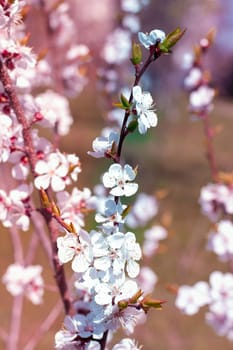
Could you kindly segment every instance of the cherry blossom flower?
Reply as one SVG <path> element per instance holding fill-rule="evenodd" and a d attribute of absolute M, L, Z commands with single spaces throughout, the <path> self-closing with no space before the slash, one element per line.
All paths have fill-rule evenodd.
<path fill-rule="evenodd" d="M 119 276 L 124 273 L 125 267 L 129 277 L 133 278 L 137 276 L 139 272 L 139 266 L 137 262 L 141 257 L 141 250 L 139 245 L 136 241 L 134 233 L 128 232 L 125 234 L 117 232 L 105 238 L 100 232 L 92 231 L 91 233 L 91 237 L 93 248 L 94 262 L 94 266 L 97 270 L 106 271 L 111 268 L 113 276 Z"/>
<path fill-rule="evenodd" d="M 107 329 L 108 329 L 113 332 L 117 330 L 121 326 L 125 334 L 129 335 L 133 333 L 135 329 L 135 326 L 140 322 L 141 318 L 144 314 L 145 313 L 141 310 L 137 310 L 135 307 L 134 309 L 130 308 L 126 308 L 122 310 L 116 305 L 111 305 L 110 303 L 105 309 L 105 313 L 108 315 L 105 319 Z"/>
<path fill-rule="evenodd" d="M 219 271 L 215 271 L 210 274 L 209 280 L 210 284 L 210 295 L 211 301 L 210 310 L 217 313 L 222 312 L 225 310 L 232 310 L 233 306 L 233 275 L 230 273 L 225 273 L 225 274 Z"/>
<path fill-rule="evenodd" d="M 231 214 L 233 213 L 233 189 L 230 187 L 223 184 L 211 184 L 211 183 L 201 189 L 200 197 L 199 200 L 203 214 L 207 215 L 211 221 L 216 221 L 219 217 L 221 213 L 225 211 L 226 213 Z"/>
<path fill-rule="evenodd" d="M 73 324 L 68 326 L 70 330 L 71 328 L 72 332 L 76 331 L 76 336 L 80 336 L 82 338 L 88 338 L 91 336 L 93 336 L 97 338 L 101 338 L 105 329 L 103 325 L 99 324 L 94 321 L 94 315 L 90 312 L 85 316 L 81 314 L 77 314 L 72 317 L 70 316 L 66 316 L 66 325 L 71 324 L 69 323 Z M 67 322 L 67 318 L 69 318 L 69 322 Z"/>
<path fill-rule="evenodd" d="M 158 29 L 154 29 L 156 30 L 153 30 L 149 33 L 138 32 L 138 38 L 141 43 L 144 47 L 148 49 L 152 46 L 158 43 L 159 42 L 163 42 L 166 36 L 166 34 L 162 31 Z"/>
<path fill-rule="evenodd" d="M 111 32 L 107 38 L 106 43 L 102 51 L 102 55 L 106 62 L 110 64 L 118 64 L 122 63 L 125 59 L 128 59 L 130 52 L 131 48 L 131 44 L 130 33 L 126 30 L 120 28 L 116 28 L 112 33 Z"/>
<path fill-rule="evenodd" d="M 11 24 L 16 24 L 20 22 L 21 18 L 20 11 L 25 4 L 25 1 L 23 0 L 16 0 L 12 3 L 11 3 L 8 1 L 2 1 L 0 7 L 0 29 L 9 28 Z"/>
<path fill-rule="evenodd" d="M 0 118 L 0 162 L 6 162 L 9 158 L 11 150 L 11 144 L 12 146 L 11 137 L 14 135 L 12 134 L 13 128 L 13 123 L 11 118 L 6 115 L 1 113 Z"/>
<path fill-rule="evenodd" d="M 95 217 L 96 222 L 101 224 L 101 225 L 103 232 L 109 234 L 115 232 L 119 229 L 119 225 L 124 223 L 124 218 L 123 220 L 122 214 L 126 206 L 122 205 L 120 201 L 118 201 L 117 205 L 116 203 L 113 199 L 107 199 L 104 206 L 103 214 L 99 213 L 96 214 Z"/>
<path fill-rule="evenodd" d="M 4 222 L 5 221 L 7 217 L 8 209 L 10 206 L 11 201 L 10 201 L 9 197 L 5 191 L 0 189 L 0 220 Z"/>
<path fill-rule="evenodd" d="M 135 295 L 138 290 L 138 287 L 136 282 L 132 280 L 128 280 L 119 286 L 111 284 L 103 283 L 98 284 L 95 288 L 96 295 L 95 296 L 95 302 L 99 305 L 106 305 L 110 304 L 111 305 L 112 303 L 116 304 L 121 300 L 126 300 Z"/>
<path fill-rule="evenodd" d="M 67 135 L 73 122 L 73 119 L 70 113 L 69 105 L 68 101 L 65 97 L 60 95 L 56 93 L 51 90 L 48 90 L 36 96 L 35 102 L 38 107 L 38 111 L 40 112 L 43 117 L 42 121 L 39 123 L 44 126 L 53 127 L 58 134 L 62 136 Z"/>
<path fill-rule="evenodd" d="M 179 288 L 175 304 L 181 311 L 187 315 L 192 315 L 196 314 L 199 310 L 199 308 L 209 303 L 210 302 L 209 287 L 207 283 L 202 281 L 198 282 L 193 286 L 190 286 L 184 285 Z"/>
<path fill-rule="evenodd" d="M 197 112 L 199 112 L 206 108 L 210 108 L 211 106 L 212 101 L 215 95 L 215 90 L 206 85 L 203 85 L 198 88 L 198 89 L 191 92 L 190 97 L 190 104 L 192 111 Z"/>
<path fill-rule="evenodd" d="M 149 220 L 150 220 L 157 214 L 158 210 L 158 205 L 157 201 L 155 197 L 144 193 L 140 193 L 137 197 L 135 202 L 130 212 L 127 216 L 126 219 L 126 223 L 129 227 L 134 228 L 138 227 L 139 226 L 145 226 Z"/>
<path fill-rule="evenodd" d="M 212 312 L 210 311 L 206 313 L 205 317 L 206 321 L 215 331 L 219 336 L 225 336 L 230 340 L 232 341 L 232 324 L 233 320 L 232 317 L 228 317 L 227 313 L 225 311 L 219 312 Z"/>
<path fill-rule="evenodd" d="M 108 134 L 105 136 L 98 137 L 93 141 L 92 145 L 94 152 L 90 152 L 89 150 L 88 154 L 96 158 L 107 157 L 108 153 L 109 155 L 110 153 L 114 142 L 116 146 L 117 146 L 119 139 L 119 133 L 115 132 L 116 131 L 109 130 Z"/>
<path fill-rule="evenodd" d="M 13 71 L 16 68 L 23 68 L 21 69 L 31 68 L 35 67 L 36 61 L 35 55 L 32 52 L 31 48 L 24 46 L 17 42 L 13 40 L 6 37 L 7 38 L 2 38 L 0 42 L 0 55 L 2 60 L 5 64 L 6 66 L 9 70 L 9 72 Z M 14 78 L 14 75 L 11 76 Z"/>
<path fill-rule="evenodd" d="M 150 0 L 121 0 L 121 9 L 126 12 L 137 13 L 144 7 L 142 6 L 144 6 L 148 5 L 149 1 Z"/>
<path fill-rule="evenodd" d="M 30 169 L 29 165 L 29 161 L 28 158 L 25 153 L 24 148 L 23 141 L 22 143 L 21 137 L 18 137 L 17 142 L 16 139 L 12 148 L 13 150 L 11 154 L 10 153 L 9 161 L 13 164 L 11 172 L 13 177 L 14 178 L 18 180 L 26 180 L 29 174 Z M 52 146 L 50 142 L 46 139 L 38 136 L 38 130 L 34 129 L 32 132 L 33 141 L 33 145 L 35 149 L 36 153 L 36 158 L 39 160 L 43 160 L 49 152 L 53 151 L 52 150 Z"/>
<path fill-rule="evenodd" d="M 163 227 L 159 225 L 155 225 L 150 228 L 151 229 L 146 230 L 144 234 L 143 253 L 146 256 L 153 256 L 158 248 L 159 246 L 159 241 L 164 239 L 167 238 L 167 230 Z"/>
<path fill-rule="evenodd" d="M 82 92 L 88 81 L 86 75 L 81 71 L 81 67 L 80 70 L 78 66 L 75 62 L 75 64 L 71 64 L 64 66 L 61 72 L 64 88 L 65 88 L 67 96 L 72 97 L 76 96 Z"/>
<path fill-rule="evenodd" d="M 227 220 L 222 220 L 217 224 L 216 231 L 211 233 L 208 240 L 208 249 L 212 251 L 219 256 L 220 259 L 224 261 L 231 259 L 233 256 L 233 225 L 231 221 Z"/>
<path fill-rule="evenodd" d="M 76 350 L 77 346 L 81 345 L 81 341 L 80 340 L 76 340 L 77 336 L 77 330 L 74 323 L 73 324 L 72 319 L 70 316 L 66 316 L 64 320 L 64 329 L 61 330 L 55 334 L 55 349 L 62 350 Z"/>
<path fill-rule="evenodd" d="M 102 335 L 105 330 L 104 324 L 99 323 L 95 321 L 93 313 L 88 313 L 86 316 L 79 314 L 72 316 L 66 316 L 64 322 L 64 329 L 56 333 L 55 338 L 55 348 L 61 350 L 75 349 L 80 348 L 85 349 L 96 350 L 100 348 L 96 347 L 96 342 L 90 341 L 91 345 L 90 343 L 86 348 L 87 341 L 83 342 L 81 338 L 85 339 L 91 337 L 89 336 L 94 336 L 95 339 L 99 339 Z"/>
<path fill-rule="evenodd" d="M 133 14 L 128 14 L 123 17 L 122 24 L 125 28 L 129 29 L 132 33 L 135 33 L 139 31 L 140 27 L 140 22 L 139 17 Z"/>
<path fill-rule="evenodd" d="M 56 192 L 64 190 L 65 186 L 65 178 L 69 171 L 68 164 L 61 163 L 61 158 L 59 154 L 57 153 L 51 153 L 47 156 L 46 160 L 40 160 L 36 163 L 35 170 L 35 171 L 38 175 L 35 179 L 34 183 L 36 188 L 39 189 L 41 188 L 46 189 L 51 185 L 52 189 Z"/>
<path fill-rule="evenodd" d="M 8 291 L 14 296 L 20 295 L 24 294 L 33 304 L 40 304 L 42 301 L 44 286 L 43 280 L 41 276 L 42 267 L 38 265 L 24 267 L 19 264 L 13 264 L 8 267 L 2 279 L 4 284 L 5 284 Z"/>
<path fill-rule="evenodd" d="M 30 186 L 26 184 L 21 184 L 23 185 L 19 185 L 16 189 L 10 191 L 9 196 L 11 203 L 8 213 L 8 225 L 10 225 L 10 227 L 15 223 L 17 227 L 23 230 L 23 231 L 27 231 L 29 228 L 30 222 L 29 217 L 30 219 L 30 206 L 29 202 L 30 200 L 30 196 L 32 192 L 32 186 Z M 6 226 L 6 221 L 4 223 Z"/>
<path fill-rule="evenodd" d="M 202 77 L 202 70 L 197 67 L 193 67 L 189 72 L 189 73 L 186 77 L 184 81 L 184 86 L 188 89 L 193 89 L 197 87 L 201 81 Z"/>
<path fill-rule="evenodd" d="M 67 263 L 72 260 L 72 270 L 76 272 L 85 272 L 89 267 L 93 259 L 92 254 L 92 250 L 90 244 L 90 239 L 88 233 L 83 230 L 80 230 L 79 235 L 71 233 L 67 233 L 64 237 L 58 237 L 57 239 L 58 257 L 61 264 Z"/>
<path fill-rule="evenodd" d="M 0 204 L 1 212 L 0 219 L 2 222 L 3 226 L 8 228 L 16 225 L 20 230 L 26 231 L 29 229 L 30 221 L 29 219 L 30 215 L 30 195 L 32 191 L 32 187 L 26 184 L 22 184 L 13 190 L 10 191 L 8 195 L 3 191 L 0 191 Z"/>
<path fill-rule="evenodd" d="M 141 266 L 140 272 L 137 278 L 138 284 L 141 290 L 143 290 L 144 294 L 146 295 L 152 293 L 154 289 L 156 282 L 157 284 L 158 278 L 157 276 L 152 269 L 147 266 L 143 266 L 142 268 Z"/>
<path fill-rule="evenodd" d="M 139 265 L 136 261 L 140 260 L 141 258 L 141 249 L 139 243 L 136 242 L 136 238 L 134 233 L 130 232 L 125 233 L 124 242 L 124 250 L 125 248 L 124 256 L 126 260 L 126 270 L 128 274 L 131 278 L 134 278 L 138 276 L 140 270 Z"/>
<path fill-rule="evenodd" d="M 93 230 L 91 233 L 91 238 L 93 249 L 93 254 L 95 258 L 94 261 L 94 266 L 97 270 L 106 271 L 112 268 L 112 272 L 114 276 L 120 275 L 124 271 L 125 263 L 124 249 L 123 247 L 125 238 L 123 233 L 119 232 L 115 233 L 111 235 L 106 238 L 99 232 Z"/>
<path fill-rule="evenodd" d="M 61 217 L 68 225 L 71 221 L 77 231 L 79 228 L 84 226 L 84 215 L 89 211 L 95 209 L 95 203 L 96 199 L 91 194 L 91 189 L 85 188 L 81 191 L 74 187 L 70 195 L 67 191 L 61 191 L 56 194 L 57 198 L 57 203 L 61 213 Z"/>
<path fill-rule="evenodd" d="M 136 192 L 138 188 L 138 184 L 132 182 L 130 182 L 134 180 L 136 176 L 136 172 L 128 164 L 124 165 L 124 169 L 120 164 L 112 164 L 109 169 L 103 176 L 103 183 L 106 188 L 111 188 L 110 194 L 114 196 L 131 196 L 136 193 Z"/>
<path fill-rule="evenodd" d="M 142 90 L 140 86 L 134 86 L 133 89 L 133 94 L 134 102 L 138 118 L 138 129 L 141 134 L 145 134 L 148 128 L 152 127 L 156 127 L 158 120 L 157 115 L 153 109 L 153 100 L 151 94 L 148 92 L 142 92 Z"/>

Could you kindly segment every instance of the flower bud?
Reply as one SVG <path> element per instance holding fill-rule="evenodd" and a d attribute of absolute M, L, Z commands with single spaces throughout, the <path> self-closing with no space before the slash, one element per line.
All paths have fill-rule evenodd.
<path fill-rule="evenodd" d="M 140 64 L 142 60 L 142 51 L 140 45 L 134 42 L 132 46 L 132 55 L 131 62 L 135 65 Z"/>

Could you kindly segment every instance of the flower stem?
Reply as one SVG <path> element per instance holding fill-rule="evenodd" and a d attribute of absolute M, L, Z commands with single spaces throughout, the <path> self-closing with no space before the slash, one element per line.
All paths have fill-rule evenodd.
<path fill-rule="evenodd" d="M 218 180 L 218 173 L 215 156 L 213 144 L 213 137 L 211 128 L 209 120 L 209 116 L 206 112 L 202 117 L 204 129 L 204 133 L 206 142 L 206 155 L 209 165 L 213 181 L 217 182 Z"/>
<path fill-rule="evenodd" d="M 148 57 L 140 70 L 136 64 L 135 66 L 135 78 L 134 82 L 133 87 L 139 84 L 141 78 L 148 68 L 152 62 L 159 58 L 160 57 L 162 53 L 158 46 L 152 46 Z M 128 119 L 130 115 L 130 110 L 126 110 L 124 118 L 121 129 L 119 142 L 118 146 L 117 151 L 116 163 L 120 163 L 122 148 L 124 140 L 127 134 L 127 127 L 126 127 Z M 132 103 L 133 99 L 132 88 L 131 91 L 129 101 L 130 105 Z"/>
<path fill-rule="evenodd" d="M 14 296 L 12 308 L 11 323 L 9 334 L 6 346 L 6 350 L 17 350 L 18 348 L 19 339 L 21 326 L 21 320 L 23 305 L 23 299 L 24 299 L 23 295 L 19 295 L 15 297 Z"/>

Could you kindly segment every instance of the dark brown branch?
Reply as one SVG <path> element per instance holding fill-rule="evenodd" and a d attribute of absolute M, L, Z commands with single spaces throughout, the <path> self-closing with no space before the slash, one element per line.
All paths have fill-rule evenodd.
<path fill-rule="evenodd" d="M 22 126 L 22 131 L 24 142 L 24 146 L 25 152 L 28 158 L 31 171 L 34 178 L 36 177 L 35 168 L 36 160 L 36 156 L 30 130 L 30 125 L 26 118 L 22 107 L 20 103 L 14 86 L 8 73 L 7 69 L 2 61 L 0 59 L 0 80 L 9 99 L 10 105 L 14 112 L 20 125 Z M 55 277 L 61 296 L 64 305 L 65 313 L 68 314 L 70 310 L 70 304 L 69 299 L 67 296 L 68 290 L 64 270 L 62 266 L 58 263 L 57 254 L 57 248 L 56 243 L 57 231 L 52 221 L 52 216 L 48 217 L 48 213 L 46 214 L 43 210 L 41 212 L 47 224 L 49 230 L 52 247 L 53 255 L 54 253 L 53 260 L 55 272 Z"/>
<path fill-rule="evenodd" d="M 155 46 L 150 48 L 150 52 L 148 57 L 140 70 L 138 65 L 135 66 L 135 80 L 133 86 L 133 87 L 138 85 L 141 78 L 152 62 L 159 58 L 160 57 L 162 53 L 159 48 L 158 46 Z M 117 152 L 117 157 L 115 161 L 115 162 L 120 163 L 120 159 L 124 140 L 127 135 L 127 127 L 126 127 L 128 119 L 130 115 L 130 111 L 126 109 L 124 119 L 122 125 L 119 142 Z M 132 103 L 133 99 L 132 88 L 131 91 L 131 95 L 130 93 L 129 103 Z"/>

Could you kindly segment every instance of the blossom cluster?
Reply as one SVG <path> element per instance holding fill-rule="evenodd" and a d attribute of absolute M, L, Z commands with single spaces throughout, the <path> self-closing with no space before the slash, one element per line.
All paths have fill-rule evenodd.
<path fill-rule="evenodd" d="M 2 279 L 5 284 L 7 289 L 13 296 L 24 295 L 34 304 L 38 304 L 42 303 L 42 301 L 44 290 L 44 284 L 42 276 L 41 278 L 42 267 L 38 265 L 33 265 L 25 267 L 17 263 L 8 266 L 7 270 L 3 276 Z"/>
<path fill-rule="evenodd" d="M 207 323 L 212 326 L 218 335 L 225 336 L 232 341 L 233 339 L 233 316 L 232 311 L 233 289 L 233 277 L 232 273 L 223 273 L 219 271 L 215 271 L 210 274 L 209 283 L 202 281 L 197 282 L 195 285 L 191 286 L 184 285 L 180 287 L 176 301 L 176 306 L 184 313 L 188 315 L 193 315 L 197 313 L 201 307 L 208 305 L 208 310 L 205 315 Z"/>
<path fill-rule="evenodd" d="M 161 308 L 162 301 L 153 299 L 150 295 L 158 277 L 145 265 L 140 272 L 139 261 L 143 255 L 133 230 L 138 226 L 144 227 L 158 212 L 158 203 L 154 197 L 146 194 L 140 194 L 130 212 L 130 206 L 124 203 L 124 198 L 134 196 L 138 190 L 136 179 L 138 169 L 136 165 L 125 164 L 121 156 L 122 145 L 127 134 L 138 128 L 139 134 L 144 134 L 152 127 L 156 127 L 158 120 L 151 94 L 139 85 L 140 79 L 136 80 L 131 90 L 131 97 L 127 98 L 122 94 L 120 107 L 124 122 L 116 128 L 107 128 L 93 142 L 93 151 L 87 152 L 95 158 L 108 158 L 112 163 L 102 177 L 102 193 L 93 195 L 89 188 L 79 189 L 75 186 L 70 193 L 66 188 L 75 183 L 82 169 L 78 155 L 61 152 L 59 148 L 59 138 L 69 133 L 73 120 L 70 112 L 68 100 L 63 95 L 73 96 L 81 91 L 87 80 L 80 73 L 79 68 L 89 55 L 88 47 L 73 43 L 74 25 L 69 13 L 69 5 L 65 2 L 26 1 L 22 0 L 9 1 L 2 0 L 0 6 L 0 162 L 10 164 L 9 171 L 13 180 L 12 185 L 17 184 L 16 188 L 10 189 L 11 183 L 0 189 L 0 219 L 4 227 L 28 231 L 32 226 L 38 229 L 37 222 L 30 219 L 39 212 L 41 221 L 45 219 L 50 235 L 56 280 L 65 308 L 66 315 L 62 329 L 55 334 L 55 348 L 60 350 L 71 349 L 104 349 L 110 335 L 121 326 L 127 334 L 132 333 L 137 322 L 141 322 L 150 308 Z M 41 275 L 42 267 L 38 265 L 30 265 L 21 255 L 23 250 L 20 246 L 20 253 L 15 252 L 15 263 L 8 267 L 2 279 L 7 289 L 13 296 L 24 295 L 36 305 L 42 302 L 44 283 Z M 24 5 L 36 6 L 46 16 L 49 42 L 55 52 L 37 56 L 27 45 L 28 39 L 23 21 Z M 138 40 L 147 50 L 152 62 L 161 54 L 158 46 L 167 36 L 160 30 L 153 30 L 149 34 L 139 33 Z M 151 229 L 146 230 L 143 251 L 149 258 L 158 250 L 159 241 L 167 237 L 167 231 L 158 225 L 152 225 Z M 128 28 L 128 33 L 138 30 L 136 15 L 148 2 L 144 0 L 133 1 L 123 0 L 121 5 L 126 14 L 123 23 Z M 68 303 L 64 291 L 66 287 L 62 265 L 70 262 L 74 281 L 74 295 Z M 89 233 L 85 228 L 85 214 L 96 209 L 95 219 L 96 225 Z M 126 338 L 113 347 L 114 350 L 123 349 L 140 349 L 133 340 Z M 106 56 L 112 55 L 111 40 L 116 44 L 119 33 L 112 33 L 112 39 L 107 38 L 107 49 L 103 50 Z M 52 133 L 53 142 L 40 134 L 47 127 Z M 120 42 L 126 43 L 127 47 L 131 49 L 130 38 L 120 34 Z M 117 63 L 121 62 L 120 51 L 117 47 Z M 33 197 L 40 195 L 40 207 Z M 38 233 L 39 237 L 44 243 L 48 237 L 41 239 L 42 233 Z M 124 55 L 130 56 L 128 50 L 123 51 Z M 41 222 L 39 230 L 45 229 Z M 149 66 L 145 62 L 144 71 Z M 51 253 L 47 248 L 49 259 Z M 59 50 L 61 56 L 55 54 Z M 51 222 L 56 224 L 55 230 Z"/>
<path fill-rule="evenodd" d="M 202 56 L 210 46 L 212 39 L 213 33 L 210 32 L 207 37 L 201 40 L 192 59 L 192 64 L 184 83 L 185 87 L 190 93 L 190 100 L 191 112 L 203 119 L 207 147 L 206 151 L 213 180 L 213 182 L 208 184 L 201 189 L 199 201 L 202 213 L 207 216 L 211 223 L 211 227 L 207 244 L 207 249 L 215 253 L 221 261 L 228 262 L 231 267 L 233 256 L 233 225 L 232 221 L 233 207 L 233 183 L 231 174 L 218 172 L 216 167 L 214 151 L 212 145 L 212 138 L 214 134 L 214 129 L 210 127 L 209 120 L 209 115 L 212 105 L 212 101 L 215 93 L 210 83 L 210 74 L 203 69 L 201 63 Z M 224 336 L 233 341 L 233 276 L 232 271 L 225 273 L 218 271 L 213 271 L 209 277 L 209 283 L 202 281 L 198 282 L 192 286 L 184 285 L 179 287 L 175 304 L 182 312 L 188 315 L 192 315 L 197 313 L 201 307 L 207 306 L 208 310 L 205 315 L 206 322 L 211 325 L 218 335 Z"/>
<path fill-rule="evenodd" d="M 200 41 L 198 48 L 198 52 L 194 54 L 195 55 L 190 54 L 187 75 L 184 80 L 184 86 L 189 93 L 189 99 L 190 109 L 191 113 L 195 116 L 201 117 L 212 109 L 212 102 L 215 96 L 215 89 L 211 85 L 211 78 L 210 73 L 203 68 L 201 60 L 202 55 L 206 52 L 209 47 L 211 43 L 211 38 L 205 38 Z"/>

